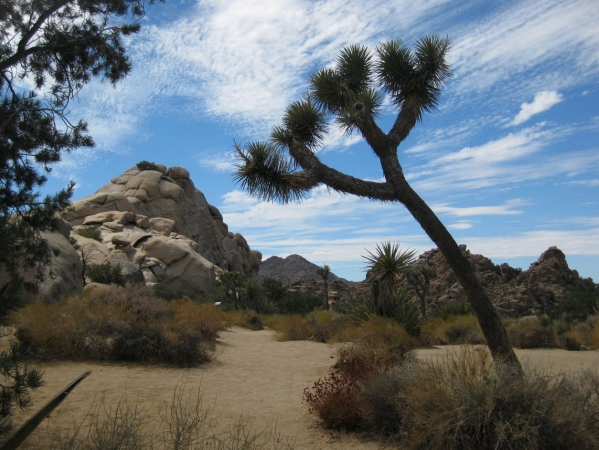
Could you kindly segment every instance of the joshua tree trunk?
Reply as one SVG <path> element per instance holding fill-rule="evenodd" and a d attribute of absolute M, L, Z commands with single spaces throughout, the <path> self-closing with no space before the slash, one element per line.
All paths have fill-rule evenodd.
<path fill-rule="evenodd" d="M 324 282 L 325 296 L 325 307 L 327 311 L 330 309 L 329 304 L 329 285 L 328 280 L 325 280 Z"/>
<path fill-rule="evenodd" d="M 496 310 L 482 285 L 474 272 L 473 268 L 451 235 L 435 214 L 410 186 L 405 182 L 399 199 L 406 207 L 428 235 L 438 247 L 457 277 L 468 296 L 469 301 L 475 313 L 494 359 L 503 361 L 521 371 L 521 366 L 509 342 L 507 333 Z"/>

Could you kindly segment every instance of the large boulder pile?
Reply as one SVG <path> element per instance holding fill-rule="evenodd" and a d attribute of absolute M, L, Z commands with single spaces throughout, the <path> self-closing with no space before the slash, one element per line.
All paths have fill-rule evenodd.
<path fill-rule="evenodd" d="M 547 306 L 561 301 L 564 297 L 567 287 L 580 278 L 577 271 L 569 269 L 564 253 L 556 247 L 550 247 L 525 271 L 513 268 L 507 264 L 495 265 L 490 259 L 478 254 L 471 254 L 465 245 L 460 245 L 461 250 L 474 268 L 477 275 L 500 314 L 507 317 L 517 317 L 529 315 L 537 315 L 543 312 Z M 428 310 L 433 313 L 437 305 L 447 302 L 467 301 L 467 295 L 439 249 L 433 249 L 424 253 L 413 263 L 415 267 L 427 264 L 435 270 L 437 276 L 432 279 L 427 296 Z M 366 281 L 359 284 L 353 291 L 355 298 L 369 294 L 368 276 Z M 402 278 L 402 283 L 410 295 L 416 299 L 416 294 L 410 285 Z"/>
<path fill-rule="evenodd" d="M 202 192 L 196 189 L 186 169 L 177 166 L 169 169 L 159 164 L 156 170 L 141 170 L 136 167 L 130 169 L 101 188 L 93 195 L 74 202 L 71 210 L 62 216 L 70 228 L 70 238 L 75 240 L 86 272 L 103 263 L 120 264 L 126 280 L 149 283 L 163 282 L 171 288 L 193 291 L 206 291 L 212 286 L 216 274 L 223 270 L 237 271 L 249 276 L 256 276 L 261 260 L 260 252 L 252 250 L 242 235 L 230 232 L 218 209 L 208 203 Z M 76 285 L 70 280 L 74 277 L 63 274 L 60 278 L 66 287 L 53 290 L 57 292 L 70 292 L 81 290 L 81 281 Z M 95 229 L 99 232 L 100 240 L 84 237 L 86 229 Z M 78 272 L 75 278 L 82 280 L 80 263 L 70 271 Z M 69 248 L 74 249 L 67 239 L 63 238 Z M 41 285 L 40 295 L 44 290 L 45 280 Z M 54 237 L 59 238 L 59 233 L 53 233 Z M 41 295 L 47 300 L 48 295 Z"/>

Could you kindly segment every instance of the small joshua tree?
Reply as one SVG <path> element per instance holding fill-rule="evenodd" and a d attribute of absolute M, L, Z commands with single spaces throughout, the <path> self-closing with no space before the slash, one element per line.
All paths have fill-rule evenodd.
<path fill-rule="evenodd" d="M 321 277 L 324 283 L 324 291 L 325 289 L 324 297 L 325 309 L 329 311 L 329 281 L 331 272 L 329 266 L 325 264 L 323 266 L 316 269 L 317 274 Z"/>

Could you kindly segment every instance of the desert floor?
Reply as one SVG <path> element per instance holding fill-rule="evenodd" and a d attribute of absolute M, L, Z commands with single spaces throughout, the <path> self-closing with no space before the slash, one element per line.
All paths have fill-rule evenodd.
<path fill-rule="evenodd" d="M 251 331 L 239 328 L 233 328 L 222 333 L 216 360 L 199 368 L 183 369 L 132 364 L 117 364 L 82 362 L 41 363 L 46 385 L 32 395 L 34 405 L 31 411 L 38 409 L 77 376 L 88 370 L 92 372 L 67 398 L 63 403 L 30 439 L 25 448 L 34 448 L 49 428 L 64 427 L 81 420 L 90 410 L 91 405 L 104 395 L 106 404 L 116 403 L 125 395 L 142 409 L 157 411 L 171 399 L 178 384 L 185 383 L 187 389 L 201 387 L 204 405 L 212 405 L 213 409 L 210 416 L 223 430 L 232 425 L 242 416 L 250 421 L 255 430 L 275 425 L 277 430 L 295 442 L 295 448 L 310 449 L 376 449 L 382 446 L 368 438 L 357 435 L 345 435 L 320 428 L 302 400 L 303 390 L 319 378 L 325 376 L 336 359 L 336 346 L 305 341 L 293 342 L 276 342 L 271 331 Z M 547 367 L 553 372 L 574 371 L 585 368 L 599 369 L 599 351 L 573 352 L 562 350 L 518 350 L 517 354 L 525 364 Z M 418 357 L 424 359 L 438 358 L 449 351 L 456 351 L 454 346 L 417 350 Z"/>

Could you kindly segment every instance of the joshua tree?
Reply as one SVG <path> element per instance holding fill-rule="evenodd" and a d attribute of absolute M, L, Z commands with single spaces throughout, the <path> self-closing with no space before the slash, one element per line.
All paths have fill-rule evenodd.
<path fill-rule="evenodd" d="M 422 318 L 426 317 L 426 295 L 427 295 L 431 280 L 436 277 L 436 270 L 427 263 L 426 263 L 418 267 L 407 267 L 404 274 L 408 283 L 412 286 L 420 300 L 420 309 Z"/>
<path fill-rule="evenodd" d="M 368 251 L 368 255 L 363 257 L 368 261 L 366 268 L 371 272 L 371 299 L 374 313 L 384 316 L 392 315 L 393 299 L 397 291 L 397 284 L 399 276 L 405 271 L 407 266 L 413 261 L 416 252 L 408 250 L 401 251 L 398 243 L 394 243 L 390 242 L 385 242 L 380 246 L 377 244 L 374 254 Z"/>
<path fill-rule="evenodd" d="M 250 142 L 243 147 L 235 144 L 239 160 L 236 178 L 249 193 L 267 201 L 278 200 L 284 203 L 303 199 L 308 192 L 322 183 L 336 191 L 381 201 L 396 202 L 404 205 L 440 249 L 462 285 L 477 316 L 493 356 L 513 365 L 516 370 L 521 370 L 519 362 L 511 346 L 499 316 L 470 264 L 451 235 L 432 210 L 407 182 L 398 158 L 398 148 L 426 112 L 434 111 L 438 103 L 442 87 L 451 74 L 445 58 L 450 46 L 450 39 L 432 36 L 418 40 L 413 51 L 399 41 L 384 42 L 377 47 L 375 56 L 366 46 L 354 45 L 344 48 L 337 59 L 335 66 L 321 69 L 310 77 L 310 88 L 304 98 L 289 105 L 279 126 L 274 127 L 268 142 Z M 359 132 L 380 161 L 385 181 L 379 182 L 359 179 L 340 172 L 322 163 L 316 152 L 323 142 L 328 120 L 332 116 L 342 129 L 349 133 Z M 383 104 L 386 93 L 392 100 L 398 114 L 389 132 L 381 131 L 375 120 Z"/>
<path fill-rule="evenodd" d="M 324 298 L 325 306 L 326 310 L 329 310 L 329 295 L 328 297 L 329 289 L 330 267 L 326 264 L 316 269 L 317 274 L 321 277 L 324 283 L 324 290 L 325 288 Z"/>
<path fill-rule="evenodd" d="M 232 271 L 234 272 L 224 271 L 219 277 L 220 281 L 227 289 L 227 294 L 233 301 L 235 310 L 239 309 L 238 308 L 238 303 L 240 291 L 241 286 L 245 283 L 245 277 L 240 272 Z"/>

